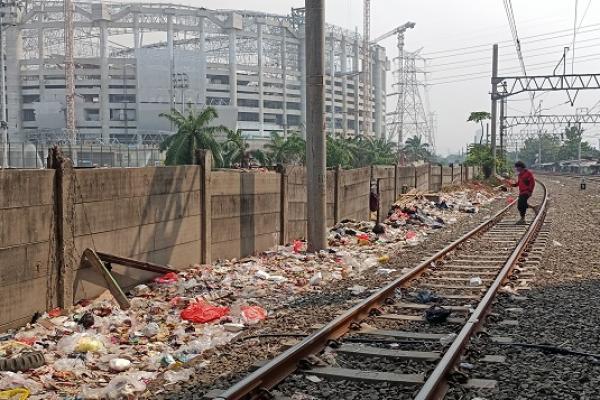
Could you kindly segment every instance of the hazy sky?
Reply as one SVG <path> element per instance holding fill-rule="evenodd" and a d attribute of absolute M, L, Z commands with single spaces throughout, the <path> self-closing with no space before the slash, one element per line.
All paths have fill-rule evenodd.
<path fill-rule="evenodd" d="M 476 128 L 465 120 L 471 111 L 490 110 L 491 45 L 495 42 L 500 43 L 500 75 L 520 75 L 518 62 L 512 41 L 507 17 L 502 0 L 372 0 L 372 37 L 376 37 L 408 21 L 416 22 L 416 28 L 406 34 L 406 46 L 409 51 L 423 47 L 422 53 L 428 58 L 431 108 L 437 115 L 437 146 L 439 152 L 457 151 L 473 140 Z M 522 44 L 524 60 L 529 75 L 550 74 L 561 57 L 564 46 L 572 46 L 576 3 L 578 3 L 578 30 L 576 44 L 574 71 L 580 73 L 600 73 L 600 0 L 512 0 L 518 33 Z M 214 9 L 244 9 L 277 13 L 288 13 L 291 7 L 303 7 L 304 0 L 177 0 L 172 3 L 181 3 Z M 576 108 L 596 106 L 595 112 L 600 113 L 600 91 L 581 92 L 574 107 L 562 104 L 568 100 L 565 93 L 560 92 L 537 95 L 535 103 L 543 102 L 544 113 L 561 114 L 576 113 Z M 357 27 L 362 31 L 362 0 L 326 0 L 327 22 L 353 29 Z M 520 115 L 529 113 L 531 105 L 528 95 L 510 97 L 508 115 Z M 600 137 L 600 126 L 589 127 L 588 136 L 596 147 Z M 395 57 L 395 39 L 391 38 L 381 44 L 387 46 L 389 59 Z M 518 133 L 526 127 L 517 127 L 513 132 Z M 567 70 L 571 70 L 571 53 Z"/>

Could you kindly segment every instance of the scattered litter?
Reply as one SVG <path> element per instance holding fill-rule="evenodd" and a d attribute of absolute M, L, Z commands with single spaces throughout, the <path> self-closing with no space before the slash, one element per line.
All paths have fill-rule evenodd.
<path fill-rule="evenodd" d="M 314 375 L 308 375 L 307 374 L 306 379 L 314 383 L 318 383 L 322 382 L 322 379 Z"/>
<path fill-rule="evenodd" d="M 368 288 L 364 286 L 356 285 L 349 288 L 347 289 L 350 290 L 352 294 L 356 296 L 364 293 Z"/>
<path fill-rule="evenodd" d="M 381 268 L 376 271 L 376 275 L 387 276 L 388 276 L 397 271 L 396 269 L 391 269 Z"/>
<path fill-rule="evenodd" d="M 229 307 L 222 307 L 214 306 L 203 301 L 198 302 L 194 303 L 189 306 L 181 312 L 181 318 L 187 321 L 195 323 L 207 323 L 221 318 L 229 313 Z"/>
<path fill-rule="evenodd" d="M 125 371 L 129 369 L 131 365 L 131 361 L 124 359 L 119 358 L 115 358 L 110 360 L 109 365 L 110 369 L 117 372 L 121 372 Z"/>
<path fill-rule="evenodd" d="M 442 346 L 447 346 L 453 343 L 457 336 L 457 334 L 455 333 L 451 333 L 445 336 L 440 339 L 440 342 Z"/>
<path fill-rule="evenodd" d="M 555 240 L 553 240 L 553 245 L 556 247 L 563 247 L 563 245 L 559 242 Z"/>
<path fill-rule="evenodd" d="M 463 369 L 467 369 L 470 370 L 475 369 L 475 365 L 470 363 L 464 362 L 463 362 L 459 364 L 459 367 Z"/>
<path fill-rule="evenodd" d="M 479 277 L 472 277 L 469 282 L 469 286 L 473 287 L 477 287 L 482 285 L 483 283 L 482 279 Z"/>
<path fill-rule="evenodd" d="M 415 300 L 421 304 L 425 304 L 433 302 L 438 302 L 442 299 L 439 296 L 428 290 L 420 290 L 415 296 Z"/>
<path fill-rule="evenodd" d="M 451 314 L 451 311 L 440 306 L 434 305 L 425 311 L 425 319 L 430 323 L 438 324 L 439 323 L 445 323 L 448 318 Z"/>
<path fill-rule="evenodd" d="M 163 376 L 167 383 L 175 383 L 183 381 L 187 381 L 190 379 L 194 372 L 194 370 L 190 368 L 191 369 L 183 369 L 175 371 L 173 371 L 169 370 L 165 372 Z"/>
<path fill-rule="evenodd" d="M 19 388 L 15 389 L 7 390 L 0 391 L 0 400 L 26 400 L 28 399 L 30 394 L 29 390 L 28 390 L 24 388 Z"/>
<path fill-rule="evenodd" d="M 249 325 L 253 325 L 267 318 L 267 312 L 262 307 L 256 306 L 245 306 L 241 308 L 241 314 L 244 321 Z"/>
<path fill-rule="evenodd" d="M 323 276 L 321 272 L 316 272 L 310 280 L 309 282 L 311 286 L 319 286 L 323 279 Z"/>

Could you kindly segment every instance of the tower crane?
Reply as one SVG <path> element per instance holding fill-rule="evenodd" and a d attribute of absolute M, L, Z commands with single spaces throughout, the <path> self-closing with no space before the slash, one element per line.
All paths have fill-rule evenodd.
<path fill-rule="evenodd" d="M 408 22 L 396 28 L 378 37 L 371 42 L 371 44 L 376 44 L 394 35 L 402 35 L 409 29 L 413 29 L 416 25 L 416 23 L 412 22 Z"/>

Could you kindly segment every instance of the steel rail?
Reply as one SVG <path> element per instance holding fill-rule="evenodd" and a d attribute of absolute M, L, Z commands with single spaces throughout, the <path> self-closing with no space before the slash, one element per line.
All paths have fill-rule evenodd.
<path fill-rule="evenodd" d="M 321 329 L 315 332 L 299 343 L 290 348 L 219 395 L 215 400 L 237 400 L 258 399 L 265 395 L 265 390 L 270 390 L 295 371 L 299 362 L 310 355 L 316 354 L 323 350 L 331 340 L 336 340 L 348 332 L 352 324 L 368 317 L 372 309 L 376 308 L 384 304 L 387 299 L 394 297 L 395 290 L 402 287 L 419 276 L 430 267 L 432 263 L 441 259 L 472 237 L 484 231 L 499 221 L 514 205 L 517 201 L 513 201 L 485 222 L 476 227 L 423 262 L 365 300 L 336 318 Z"/>
<path fill-rule="evenodd" d="M 470 340 L 484 321 L 491 308 L 494 299 L 498 291 L 508 278 L 528 246 L 542 227 L 547 210 L 548 199 L 546 186 L 542 182 L 538 181 L 544 190 L 544 200 L 537 215 L 507 261 L 480 303 L 440 361 L 416 396 L 414 400 L 436 400 L 443 399 L 448 389 L 447 376 L 459 361 Z"/>

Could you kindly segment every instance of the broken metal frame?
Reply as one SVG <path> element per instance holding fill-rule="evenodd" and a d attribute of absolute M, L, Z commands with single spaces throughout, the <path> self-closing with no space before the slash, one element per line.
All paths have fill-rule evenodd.
<path fill-rule="evenodd" d="M 113 255 L 107 253 L 97 252 L 88 248 L 83 252 L 82 263 L 86 264 L 96 269 L 101 273 L 107 284 L 109 290 L 119 305 L 121 309 L 129 309 L 130 305 L 129 300 L 114 277 L 111 272 L 111 264 L 116 264 L 135 269 L 162 274 L 179 272 L 177 270 L 157 264 Z"/>

